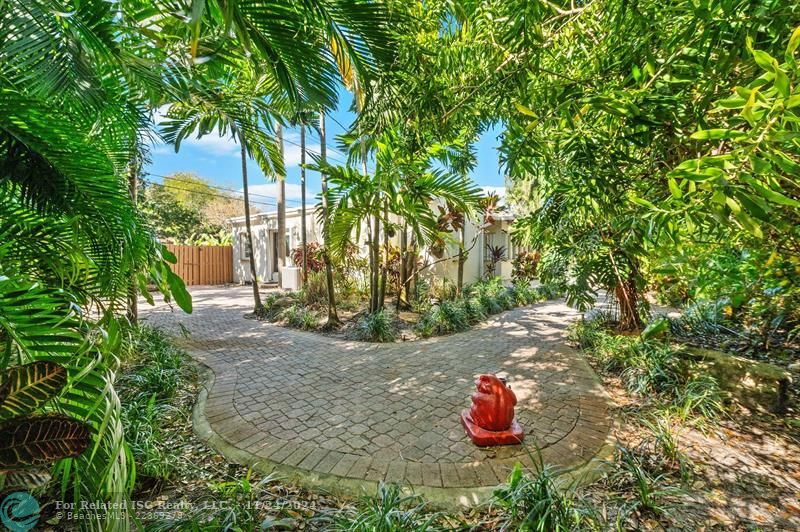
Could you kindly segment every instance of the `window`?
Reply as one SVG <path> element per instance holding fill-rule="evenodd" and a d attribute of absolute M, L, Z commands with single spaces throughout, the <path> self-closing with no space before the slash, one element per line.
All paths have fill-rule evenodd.
<path fill-rule="evenodd" d="M 247 237 L 247 233 L 242 233 L 244 234 L 240 234 L 240 260 L 249 260 L 251 256 L 251 249 Z"/>

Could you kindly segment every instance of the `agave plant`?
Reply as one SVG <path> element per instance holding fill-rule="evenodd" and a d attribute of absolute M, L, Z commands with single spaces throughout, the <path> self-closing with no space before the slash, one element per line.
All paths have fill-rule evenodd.
<path fill-rule="evenodd" d="M 32 488 L 32 484 L 38 484 L 49 477 L 43 467 L 61 459 L 78 457 L 87 449 L 91 441 L 91 430 L 87 424 L 62 413 L 54 412 L 41 413 L 41 409 L 52 399 L 60 394 L 67 384 L 68 374 L 65 367 L 52 361 L 42 360 L 20 366 L 7 368 L 0 382 L 0 486 Z"/>

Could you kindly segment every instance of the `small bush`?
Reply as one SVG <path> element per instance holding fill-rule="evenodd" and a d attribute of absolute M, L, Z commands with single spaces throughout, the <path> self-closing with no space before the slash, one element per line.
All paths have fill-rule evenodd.
<path fill-rule="evenodd" d="M 183 353 L 173 345 L 161 330 L 150 327 L 139 327 L 132 332 L 128 355 L 131 359 L 131 365 L 118 381 L 122 400 L 134 400 L 143 398 L 148 401 L 150 397 L 155 396 L 157 401 L 167 401 L 175 395 L 183 368 Z"/>
<path fill-rule="evenodd" d="M 529 252 L 519 252 L 512 262 L 512 276 L 515 281 L 522 281 L 529 282 L 537 277 L 537 269 L 540 258 L 540 254 L 537 252 Z"/>
<path fill-rule="evenodd" d="M 185 354 L 174 345 L 162 331 L 149 327 L 139 327 L 131 331 L 127 361 L 117 382 L 121 406 L 121 416 L 127 442 L 137 465 L 137 473 L 142 476 L 165 479 L 173 476 L 179 467 L 178 452 L 169 442 L 164 428 L 172 417 L 190 415 L 173 406 L 177 393 L 191 377 L 191 368 L 184 363 Z"/>
<path fill-rule="evenodd" d="M 528 282 L 517 282 L 508 290 L 516 306 L 522 306 L 534 304 L 540 300 L 539 294 L 535 288 L 531 287 Z"/>
<path fill-rule="evenodd" d="M 288 307 L 281 313 L 280 317 L 288 326 L 304 330 L 313 330 L 319 327 L 319 320 L 317 316 L 314 312 L 303 306 L 297 304 Z"/>
<path fill-rule="evenodd" d="M 549 466 L 542 466 L 532 475 L 526 475 L 517 463 L 506 483 L 493 493 L 492 505 L 503 509 L 501 530 L 518 530 L 541 531 L 575 530 L 596 528 L 599 523 L 590 506 L 582 502 L 573 489 L 560 489 L 557 483 L 558 473 Z"/>
<path fill-rule="evenodd" d="M 309 271 L 308 277 L 302 289 L 300 298 L 306 306 L 323 306 L 327 305 L 327 288 L 326 275 L 324 271 Z"/>
<path fill-rule="evenodd" d="M 368 314 L 359 319 L 356 326 L 356 334 L 358 339 L 364 341 L 369 341 L 386 343 L 395 341 L 396 337 L 396 331 L 390 315 L 384 309 L 370 314 Z"/>
<path fill-rule="evenodd" d="M 323 519 L 331 522 L 335 530 L 358 532 L 377 532 L 416 531 L 421 532 L 434 529 L 440 514 L 432 512 L 422 497 L 415 495 L 404 495 L 396 484 L 388 485 L 381 482 L 378 488 L 377 496 L 362 500 L 359 509 L 347 508 Z"/>
<path fill-rule="evenodd" d="M 416 327 L 417 332 L 422 336 L 427 336 L 448 334 L 463 331 L 469 328 L 469 320 L 463 302 L 444 301 L 439 304 L 432 306 L 422 317 Z"/>
<path fill-rule="evenodd" d="M 165 433 L 161 428 L 162 420 L 171 408 L 167 405 L 157 403 L 155 394 L 148 399 L 142 398 L 128 402 L 122 404 L 122 420 L 125 431 L 126 441 L 137 464 L 137 475 L 163 479 L 171 478 L 176 472 L 178 467 L 178 452 L 174 446 L 167 445 Z"/>
<path fill-rule="evenodd" d="M 486 319 L 487 313 L 479 298 L 473 298 L 466 298 L 463 303 L 467 319 L 471 323 L 477 323 Z"/>
<path fill-rule="evenodd" d="M 617 449 L 617 462 L 619 466 L 612 474 L 610 480 L 613 485 L 633 492 L 635 498 L 627 504 L 629 512 L 638 511 L 644 511 L 656 514 L 664 513 L 669 507 L 664 503 L 666 498 L 680 493 L 679 489 L 671 486 L 665 485 L 666 477 L 665 473 L 651 473 L 645 458 L 639 456 L 634 452 L 620 445 Z"/>

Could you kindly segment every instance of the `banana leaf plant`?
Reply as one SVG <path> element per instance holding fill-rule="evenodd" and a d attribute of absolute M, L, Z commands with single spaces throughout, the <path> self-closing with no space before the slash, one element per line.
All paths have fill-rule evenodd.
<path fill-rule="evenodd" d="M 87 424 L 63 414 L 55 412 L 41 412 L 46 403 L 58 395 L 67 384 L 67 369 L 53 361 L 37 361 L 27 364 L 7 368 L 0 378 L 0 487 L 8 488 L 18 486 L 30 488 L 39 485 L 50 477 L 45 467 L 61 459 L 79 456 L 91 443 L 91 431 Z"/>

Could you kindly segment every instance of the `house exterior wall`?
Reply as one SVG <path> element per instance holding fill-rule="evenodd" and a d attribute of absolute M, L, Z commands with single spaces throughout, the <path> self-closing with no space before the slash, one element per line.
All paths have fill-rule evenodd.
<path fill-rule="evenodd" d="M 277 216 L 275 212 L 254 214 L 251 218 L 251 223 L 256 266 L 256 274 L 259 282 L 272 282 L 277 280 L 277 271 L 275 267 L 278 258 L 274 256 L 277 233 Z M 249 261 L 246 252 L 246 225 L 243 217 L 232 220 L 233 244 L 233 264 L 234 282 L 241 284 L 251 282 L 251 277 Z M 302 240 L 301 235 L 301 216 L 300 209 L 290 209 L 286 213 L 287 264 L 292 266 L 291 250 L 300 246 Z M 319 242 L 320 236 L 315 220 L 314 207 L 309 206 L 306 213 L 306 224 L 307 242 Z"/>
<path fill-rule="evenodd" d="M 468 220 L 465 226 L 465 245 L 468 251 L 464 267 L 464 283 L 473 283 L 485 276 L 488 253 L 486 245 L 505 246 L 507 257 L 496 265 L 495 274 L 510 282 L 512 276 L 512 259 L 515 254 L 509 235 L 510 226 L 513 220 L 509 219 L 496 220 L 484 227 L 473 221 Z M 274 253 L 274 238 L 277 233 L 277 217 L 275 212 L 259 213 L 252 218 L 253 243 L 256 261 L 256 271 L 259 282 L 277 282 Z M 424 263 L 433 264 L 421 273 L 422 277 L 445 278 L 456 283 L 458 270 L 458 241 L 461 236 L 454 232 L 451 241 L 446 245 L 444 257 L 437 258 L 425 251 L 422 258 Z M 245 252 L 246 229 L 243 217 L 233 220 L 233 270 L 235 283 L 249 283 L 251 279 L 249 262 Z M 292 265 L 290 251 L 300 246 L 301 240 L 300 226 L 301 218 L 299 209 L 291 209 L 286 213 L 287 264 Z M 318 225 L 314 206 L 308 206 L 306 215 L 307 243 L 321 243 L 321 229 Z M 363 227 L 359 241 L 360 252 L 366 256 L 368 252 L 366 242 L 367 236 L 366 227 Z M 399 235 L 390 239 L 393 246 L 399 246 Z"/>

